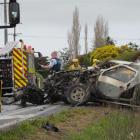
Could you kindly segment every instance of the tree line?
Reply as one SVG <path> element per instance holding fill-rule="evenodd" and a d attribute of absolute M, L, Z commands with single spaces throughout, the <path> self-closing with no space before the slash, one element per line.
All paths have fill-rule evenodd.
<path fill-rule="evenodd" d="M 70 62 L 71 64 L 71 60 L 75 58 L 78 58 L 80 62 L 80 64 L 87 66 L 92 64 L 92 60 L 95 59 L 104 60 L 115 59 L 131 61 L 135 61 L 136 59 L 140 57 L 140 52 L 138 48 L 138 45 L 134 43 L 129 43 L 118 47 L 117 45 L 116 47 L 114 40 L 109 36 L 109 32 L 108 21 L 103 18 L 105 17 L 101 16 L 98 16 L 94 24 L 94 36 L 92 41 L 92 45 L 89 50 L 88 39 L 88 26 L 89 25 L 85 24 L 84 29 L 84 53 L 82 56 L 80 53 L 81 49 L 80 40 L 81 30 L 81 26 L 79 18 L 79 11 L 77 7 L 75 7 L 73 14 L 72 26 L 70 31 L 68 31 L 68 48 L 65 48 L 61 51 L 60 52 L 64 62 L 64 65 L 69 63 Z"/>
<path fill-rule="evenodd" d="M 69 55 L 69 59 L 77 58 L 80 54 L 81 49 L 80 40 L 81 31 L 81 27 L 79 19 L 79 11 L 77 7 L 75 7 L 75 9 L 73 13 L 73 21 L 71 30 L 68 33 L 68 41 Z M 93 49 L 109 44 L 114 44 L 114 41 L 109 37 L 109 33 L 108 22 L 102 17 L 104 16 L 98 16 L 94 25 L 94 36 L 92 48 Z M 84 31 L 84 52 L 86 55 L 89 51 L 88 40 L 88 26 L 89 25 L 85 24 Z"/>

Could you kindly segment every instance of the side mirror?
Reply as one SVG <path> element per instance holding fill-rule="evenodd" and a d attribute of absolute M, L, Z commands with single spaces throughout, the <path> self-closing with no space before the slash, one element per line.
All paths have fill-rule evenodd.
<path fill-rule="evenodd" d="M 15 25 L 20 23 L 20 8 L 19 3 L 15 2 L 10 2 L 9 5 L 9 21 L 10 25 L 12 25 L 17 26 Z"/>
<path fill-rule="evenodd" d="M 40 53 L 42 52 L 34 52 L 35 57 L 40 58 L 44 56 Z"/>
<path fill-rule="evenodd" d="M 40 58 L 43 57 L 41 52 L 38 52 L 38 55 Z"/>

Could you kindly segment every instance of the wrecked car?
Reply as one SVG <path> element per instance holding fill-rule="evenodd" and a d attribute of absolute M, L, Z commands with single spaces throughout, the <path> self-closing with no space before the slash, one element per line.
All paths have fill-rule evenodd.
<path fill-rule="evenodd" d="M 140 66 L 136 64 L 131 64 L 130 66 L 124 65 L 120 64 L 122 65 L 117 65 L 110 68 L 101 72 L 100 76 L 99 76 L 96 89 L 97 89 L 96 94 L 95 92 L 97 98 L 112 100 L 119 101 L 131 104 L 139 105 L 140 103 L 140 81 L 139 68 Z"/>
<path fill-rule="evenodd" d="M 66 71 L 54 72 L 48 75 L 49 76 L 45 79 L 44 80 L 44 85 L 41 89 L 37 87 L 33 84 L 28 85 L 28 86 L 23 89 L 23 93 L 21 97 L 22 104 L 25 105 L 26 102 L 30 102 L 31 103 L 41 105 L 39 104 L 54 103 L 58 101 L 62 101 L 67 102 L 67 91 L 72 87 L 70 86 L 74 84 L 72 83 L 78 83 L 79 79 L 80 71 L 76 70 L 73 71 Z"/>
<path fill-rule="evenodd" d="M 27 101 L 33 104 L 38 104 L 54 103 L 58 101 L 63 101 L 68 104 L 72 104 L 74 105 L 84 103 L 88 101 L 90 96 L 89 92 L 88 92 L 90 88 L 93 83 L 96 83 L 97 79 L 96 78 L 100 75 L 94 70 L 86 70 L 82 71 L 78 70 L 72 70 L 68 71 L 63 71 L 51 73 L 44 81 L 44 88 L 40 89 L 33 85 L 29 85 L 25 88 L 23 89 L 23 93 L 21 97 L 21 101 L 22 105 L 25 105 Z"/>
<path fill-rule="evenodd" d="M 123 103 L 136 105 L 140 105 L 140 64 L 131 62 L 122 61 L 118 61 L 114 60 L 115 61 L 111 61 L 105 66 L 109 66 L 111 63 L 111 67 L 107 68 L 108 67 L 103 67 L 101 68 L 105 68 L 100 70 L 100 74 L 96 77 L 96 81 L 90 82 L 89 78 L 88 81 L 89 82 L 82 83 L 83 85 L 86 83 L 87 83 L 91 86 L 85 91 L 89 91 L 88 96 L 90 101 L 98 100 L 102 99 L 105 100 L 121 102 Z"/>
<path fill-rule="evenodd" d="M 121 61 L 113 61 L 105 64 L 106 66 L 102 66 L 101 69 L 95 69 L 97 68 L 83 70 L 83 71 L 78 70 L 72 71 L 65 71 L 57 72 L 52 74 L 45 80 L 44 84 L 44 88 L 39 91 L 43 93 L 38 95 L 45 95 L 40 99 L 42 99 L 41 103 L 53 103 L 57 101 L 63 101 L 70 104 L 75 105 L 79 105 L 85 103 L 89 101 L 97 101 L 101 99 L 120 102 L 129 104 L 140 105 L 140 64 L 131 62 Z M 24 92 L 27 94 L 23 94 L 27 96 L 29 92 Z M 25 97 L 21 99 L 29 99 Z"/>

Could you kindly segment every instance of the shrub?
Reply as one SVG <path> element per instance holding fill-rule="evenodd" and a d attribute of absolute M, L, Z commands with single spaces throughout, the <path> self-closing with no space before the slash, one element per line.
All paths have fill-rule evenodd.
<path fill-rule="evenodd" d="M 120 48 L 117 47 L 113 45 L 109 45 L 107 46 L 101 47 L 94 50 L 91 54 L 91 60 L 96 59 L 103 61 L 108 60 L 113 58 L 117 58 L 115 57 L 119 56 Z"/>
<path fill-rule="evenodd" d="M 91 65 L 90 58 L 90 53 L 88 54 L 82 55 L 78 57 L 78 59 L 80 63 L 81 66 L 86 66 L 86 67 Z"/>
<path fill-rule="evenodd" d="M 120 54 L 115 58 L 117 59 L 127 61 L 134 61 L 140 56 L 140 52 L 135 49 L 128 47 L 128 45 L 123 45 L 125 46 L 121 46 L 120 49 Z"/>

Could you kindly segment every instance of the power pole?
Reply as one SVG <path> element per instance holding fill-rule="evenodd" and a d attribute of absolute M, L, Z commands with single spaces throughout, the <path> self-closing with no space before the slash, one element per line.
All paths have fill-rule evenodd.
<path fill-rule="evenodd" d="M 16 27 L 14 27 L 14 32 L 12 33 L 7 34 L 13 36 L 13 41 L 16 41 L 16 37 L 22 34 L 23 33 L 16 33 Z"/>
<path fill-rule="evenodd" d="M 7 26 L 7 0 L 4 0 L 4 25 Z M 4 31 L 4 43 L 5 45 L 8 41 L 8 29 L 5 28 Z"/>
<path fill-rule="evenodd" d="M 14 27 L 14 32 L 12 33 L 7 34 L 13 36 L 13 41 L 16 41 L 16 37 L 17 35 L 16 31 L 16 27 Z"/>
<path fill-rule="evenodd" d="M 16 40 L 16 35 L 17 37 L 16 31 L 16 27 L 14 27 L 14 31 L 13 38 L 15 42 Z"/>

